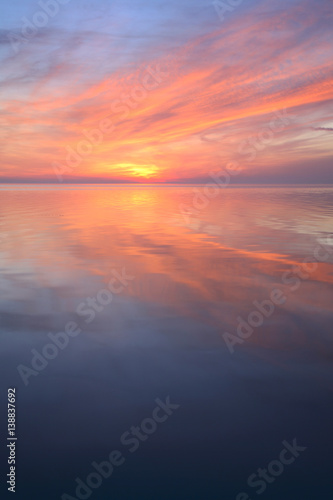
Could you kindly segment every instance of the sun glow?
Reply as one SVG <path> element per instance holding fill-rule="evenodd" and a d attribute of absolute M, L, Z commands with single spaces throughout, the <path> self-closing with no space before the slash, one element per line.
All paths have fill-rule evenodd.
<path fill-rule="evenodd" d="M 150 178 L 156 176 L 159 170 L 157 166 L 154 164 L 145 164 L 125 163 L 121 163 L 116 165 L 123 171 L 129 174 L 137 177 Z"/>

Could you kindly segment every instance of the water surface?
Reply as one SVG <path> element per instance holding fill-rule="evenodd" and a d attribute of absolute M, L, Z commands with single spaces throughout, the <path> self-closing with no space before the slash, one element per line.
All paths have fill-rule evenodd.
<path fill-rule="evenodd" d="M 90 497 L 100 500 L 235 499 L 241 491 L 256 499 L 256 489 L 246 485 L 248 476 L 278 457 L 284 440 L 296 440 L 308 449 L 258 496 L 274 500 L 326 498 L 331 490 L 332 448 L 332 371 L 333 187 L 229 187 L 207 202 L 198 201 L 204 187 L 108 186 L 0 186 L 0 305 L 2 396 L 10 385 L 17 388 L 18 438 L 17 499 L 60 499 L 63 492 L 75 497 L 75 477 L 85 478 L 93 471 L 91 463 L 104 461 L 113 449 L 121 450 L 126 460 Z M 152 415 L 156 397 L 164 401 L 167 396 L 181 406 L 132 454 L 120 441 L 121 434 Z M 23 381 L 16 366 L 31 366 L 33 348 L 40 353 L 53 335 L 63 331 L 69 321 L 75 321 L 81 330 L 41 371 Z M 268 300 L 276 288 L 284 298 L 252 333 L 229 349 L 224 334 L 236 335 L 240 316 L 244 322 L 257 307 L 253 304 Z M 89 298 L 102 298 L 116 272 L 130 277 L 125 284 L 117 281 L 117 293 L 112 293 L 112 301 L 92 313 L 78 314 L 78 307 Z"/>

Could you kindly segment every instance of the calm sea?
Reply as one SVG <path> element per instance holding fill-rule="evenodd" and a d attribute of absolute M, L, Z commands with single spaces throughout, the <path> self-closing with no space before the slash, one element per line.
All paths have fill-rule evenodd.
<path fill-rule="evenodd" d="M 333 345 L 333 187 L 230 187 L 207 197 L 204 186 L 0 186 L 0 273 L 1 388 L 2 482 L 3 498 L 11 498 L 6 486 L 7 462 L 7 388 L 16 388 L 16 499 L 23 500 L 83 499 L 110 500 L 243 500 L 259 498 L 270 500 L 314 500 L 332 497 Z M 118 463 L 111 472 L 104 463 L 104 476 L 95 467 L 108 460 L 112 450 L 118 450 Z M 287 452 L 288 464 L 281 465 L 280 455 L 287 441 L 291 447 L 295 439 L 302 451 Z M 258 469 L 268 469 L 268 479 L 260 478 Z M 169 398 L 172 408 L 165 408 Z"/>

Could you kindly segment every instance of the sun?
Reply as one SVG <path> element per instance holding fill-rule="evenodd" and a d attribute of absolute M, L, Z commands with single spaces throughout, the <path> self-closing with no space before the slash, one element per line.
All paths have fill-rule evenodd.
<path fill-rule="evenodd" d="M 127 171 L 125 172 L 136 177 L 150 178 L 155 176 L 158 172 L 159 171 L 158 167 L 154 164 L 146 164 L 126 163 L 121 163 L 116 165 L 123 171 Z"/>

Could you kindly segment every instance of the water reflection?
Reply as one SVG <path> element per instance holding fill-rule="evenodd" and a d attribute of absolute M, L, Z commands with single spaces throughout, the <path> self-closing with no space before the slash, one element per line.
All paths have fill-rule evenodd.
<path fill-rule="evenodd" d="M 326 407 L 320 394 L 331 389 L 332 309 L 333 257 L 332 233 L 333 188 L 234 188 L 224 190 L 205 207 L 187 220 L 182 215 L 181 206 L 193 207 L 192 187 L 100 187 L 94 186 L 13 188 L 1 187 L 0 210 L 0 241 L 2 357 L 6 384 L 23 385 L 15 369 L 18 363 L 29 364 L 32 348 L 41 349 L 47 340 L 47 333 L 62 331 L 68 321 L 78 321 L 83 331 L 37 378 L 30 378 L 29 393 L 22 391 L 22 405 L 26 411 L 21 423 L 25 434 L 22 455 L 25 471 L 32 472 L 27 448 L 32 447 L 36 456 L 43 444 L 31 433 L 38 423 L 49 446 L 59 450 L 46 459 L 62 474 L 57 499 L 83 467 L 111 447 L 110 441 L 117 440 L 126 425 L 133 425 L 156 398 L 171 393 L 184 406 L 184 412 L 168 435 L 161 434 L 155 441 L 165 448 L 170 438 L 174 448 L 191 463 L 191 453 L 185 454 L 189 439 L 194 439 L 199 455 L 213 449 L 219 458 L 208 460 L 209 466 L 198 459 L 205 473 L 197 488 L 185 488 L 186 494 L 199 499 L 202 491 L 210 491 L 204 477 L 209 477 L 213 492 L 236 494 L 238 487 L 252 471 L 253 457 L 260 452 L 262 436 L 273 446 L 286 438 L 290 424 L 306 439 L 315 442 L 318 437 L 311 428 L 311 419 L 301 420 L 305 406 L 313 420 L 313 406 Z M 246 318 L 253 309 L 253 301 L 265 301 L 274 288 L 280 288 L 287 299 L 231 356 L 222 338 L 223 331 L 235 333 L 239 316 Z M 114 269 L 125 271 L 136 278 L 87 325 L 77 313 L 78 304 L 107 287 Z M 281 278 L 305 259 L 317 263 L 317 267 L 294 292 Z M 230 436 L 237 434 L 235 419 L 245 403 L 248 409 L 248 419 L 241 433 L 248 444 L 240 460 L 239 444 L 231 443 Z M 33 420 L 32 405 L 40 409 L 47 403 L 50 407 L 48 423 Z M 152 498 L 160 486 L 157 478 L 161 471 L 153 466 L 157 487 L 150 493 L 137 477 L 137 487 L 145 498 Z M 143 472 L 156 451 L 152 443 L 135 469 Z M 324 261 L 316 261 L 313 256 L 318 243 L 324 244 L 330 256 Z M 116 479 L 100 497 L 107 498 L 118 489 Z M 231 474 L 221 482 L 217 474 L 221 463 Z M 94 431 L 94 407 L 99 413 L 100 435 Z M 64 451 L 75 460 L 75 467 L 60 457 Z M 46 482 L 41 491 L 50 499 L 53 491 Z M 278 414 L 278 430 L 266 423 Z M 229 455 L 229 460 L 218 452 L 221 441 Z M 67 434 L 64 416 L 66 410 L 72 434 Z M 191 476 L 197 465 L 190 470 L 183 468 L 183 477 Z M 56 417 L 58 426 L 56 434 L 49 434 Z M 289 405 L 288 415 L 281 412 L 281 405 Z M 140 498 L 128 490 L 124 498 Z M 178 476 L 168 463 L 169 472 L 174 479 Z M 34 485 L 25 478 L 37 499 Z M 216 416 L 225 422 L 222 429 Z M 281 498 L 273 492 L 271 498 Z M 226 411 L 225 400 L 231 407 Z"/>
<path fill-rule="evenodd" d="M 1 246 L 2 297 L 5 302 L 2 311 L 7 312 L 10 305 L 18 314 L 75 313 L 75 304 L 80 298 L 98 291 L 108 281 L 110 269 L 124 267 L 135 276 L 135 282 L 124 294 L 140 307 L 154 307 L 156 315 L 173 313 L 222 329 L 233 325 L 236 315 L 250 308 L 253 300 L 265 297 L 274 286 L 281 285 L 282 274 L 307 257 L 312 256 L 318 241 L 324 241 L 332 226 L 333 192 L 329 189 L 232 189 L 221 192 L 198 217 L 191 217 L 190 224 L 186 224 L 179 207 L 183 205 L 191 206 L 193 194 L 191 188 L 148 188 L 127 187 L 80 189 L 35 189 L 22 191 L 3 189 L 1 195 L 1 232 L 7 235 Z M 307 297 L 311 297 L 312 309 L 323 312 L 331 310 L 330 287 L 332 283 L 331 258 L 326 262 L 320 262 L 317 269 L 295 294 L 290 294 L 286 305 L 280 313 L 292 312 L 296 308 L 308 309 Z"/>

